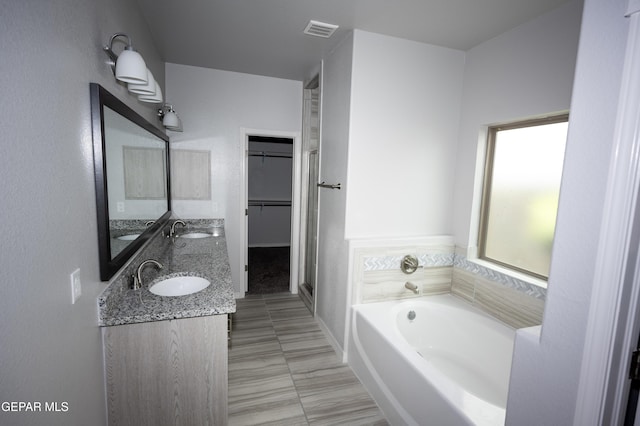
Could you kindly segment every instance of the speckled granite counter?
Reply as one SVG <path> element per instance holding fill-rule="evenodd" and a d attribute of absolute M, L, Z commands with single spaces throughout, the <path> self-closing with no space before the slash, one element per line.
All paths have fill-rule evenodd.
<path fill-rule="evenodd" d="M 178 235 L 187 232 L 203 232 L 212 234 L 211 237 L 197 239 L 177 238 L 173 241 L 162 237 L 160 231 L 151 241 L 121 273 L 98 298 L 99 326 L 111 326 L 174 319 L 233 313 L 236 309 L 222 219 L 212 220 L 185 220 L 188 225 L 186 229 L 178 225 L 177 230 Z M 166 297 L 154 295 L 148 289 L 153 282 L 167 275 L 177 273 L 206 277 L 212 283 L 200 292 L 184 296 Z M 164 266 L 160 271 L 151 265 L 143 270 L 143 288 L 136 291 L 130 289 L 131 277 L 140 263 L 150 257 L 158 261 Z"/>

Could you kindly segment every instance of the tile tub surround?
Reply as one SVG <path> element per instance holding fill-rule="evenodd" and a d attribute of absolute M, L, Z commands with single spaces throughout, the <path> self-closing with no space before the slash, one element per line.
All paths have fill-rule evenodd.
<path fill-rule="evenodd" d="M 298 296 L 287 293 L 263 295 L 249 295 L 243 299 L 239 299 L 237 312 L 233 316 L 232 344 L 229 353 L 229 426 L 266 425 L 388 425 L 381 412 L 348 365 L 342 363 L 312 315 Z"/>
<path fill-rule="evenodd" d="M 546 289 L 533 285 L 469 261 L 464 256 L 456 254 L 452 277 L 452 283 L 451 292 L 487 312 L 494 317 L 515 328 L 523 328 L 542 324 L 542 319 L 546 294 Z"/>
<path fill-rule="evenodd" d="M 187 224 L 187 228 L 177 225 L 180 232 L 216 232 L 220 236 L 198 239 L 182 239 L 178 238 L 173 241 L 162 236 L 163 230 L 159 231 L 131 262 L 127 265 L 98 298 L 99 326 L 109 326 L 230 313 L 236 310 L 225 238 L 223 230 L 224 223 L 222 219 L 206 220 L 184 220 Z M 149 292 L 147 287 L 155 278 L 174 273 L 194 274 L 205 277 L 212 283 L 202 291 L 190 295 L 175 297 L 164 297 L 155 295 Z M 151 258 L 157 260 L 163 265 L 163 269 L 159 270 L 151 265 L 144 269 L 143 275 L 144 288 L 136 291 L 130 289 L 131 279 L 141 261 Z"/>
<path fill-rule="evenodd" d="M 396 247 L 372 247 L 354 248 L 353 253 L 353 268 L 352 281 L 354 285 L 354 294 L 353 303 L 367 303 L 388 300 L 409 298 L 432 294 L 448 293 L 451 289 L 451 282 L 454 259 L 454 244 L 414 244 Z M 406 274 L 401 271 L 400 266 L 402 258 L 407 254 L 414 255 L 417 259 L 421 267 L 411 274 Z M 404 287 L 407 281 L 417 285 L 419 289 L 418 295 Z"/>
<path fill-rule="evenodd" d="M 470 261 L 464 256 L 464 250 L 451 244 L 443 244 L 439 239 L 434 239 L 434 244 L 429 244 L 429 237 L 418 243 L 407 238 L 406 244 L 402 245 L 402 240 L 394 240 L 386 246 L 384 241 L 378 241 L 365 247 L 357 247 L 352 250 L 352 304 L 411 298 L 450 292 L 479 307 L 494 317 L 515 328 L 522 328 L 541 324 L 546 294 L 546 289 Z M 410 253 L 417 257 L 421 268 L 412 274 L 404 274 L 400 269 L 401 258 Z M 403 287 L 407 281 L 419 286 L 419 295 Z"/>

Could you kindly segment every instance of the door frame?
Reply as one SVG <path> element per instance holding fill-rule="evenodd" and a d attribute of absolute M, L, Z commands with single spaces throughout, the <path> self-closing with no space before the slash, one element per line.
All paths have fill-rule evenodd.
<path fill-rule="evenodd" d="M 322 126 L 321 127 L 322 92 L 321 87 L 322 63 L 320 69 L 311 74 L 310 78 L 304 82 L 303 88 L 302 133 L 302 150 L 301 154 L 302 164 L 301 200 L 300 239 L 300 264 L 298 281 L 300 286 L 307 280 L 307 249 L 308 243 L 307 239 L 309 231 L 308 222 L 310 195 L 310 187 L 318 183 L 320 167 L 320 150 Z M 318 89 L 317 110 L 317 143 L 312 148 L 311 143 L 312 98 L 311 93 L 313 89 Z M 301 297 L 311 312 L 315 316 L 316 311 L 317 281 L 317 241 L 316 242 L 316 268 L 312 271 L 314 286 L 310 301 L 302 291 Z M 317 155 L 317 174 L 312 184 L 310 177 L 310 154 L 314 150 Z M 317 240 L 319 231 L 319 222 L 316 217 L 315 235 Z M 317 192 L 315 201 L 317 209 L 319 206 L 319 194 Z"/>
<path fill-rule="evenodd" d="M 636 10 L 629 10 L 630 25 L 616 121 L 613 154 L 610 165 L 595 274 L 587 327 L 574 420 L 575 425 L 623 424 L 630 386 L 629 373 L 631 353 L 636 347 L 640 330 L 640 197 L 640 101 L 640 83 L 637 78 L 640 68 L 640 2 L 635 2 Z"/>
<path fill-rule="evenodd" d="M 301 132 L 293 131 L 260 129 L 241 127 L 240 131 L 241 165 L 241 185 L 240 210 L 244 215 L 244 223 L 241 227 L 240 238 L 240 248 L 241 252 L 239 258 L 242 259 L 239 269 L 243 292 L 235 297 L 242 299 L 248 290 L 248 272 L 245 266 L 248 265 L 248 163 L 249 136 L 256 136 L 288 138 L 293 140 L 292 174 L 291 215 L 291 225 L 290 278 L 289 289 L 292 294 L 298 294 L 299 276 L 299 257 L 301 194 L 301 173 L 302 153 Z"/>

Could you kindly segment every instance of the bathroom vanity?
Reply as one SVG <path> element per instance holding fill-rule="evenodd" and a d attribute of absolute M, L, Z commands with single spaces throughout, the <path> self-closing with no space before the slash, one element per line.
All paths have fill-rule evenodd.
<path fill-rule="evenodd" d="M 159 233 L 112 283 L 99 298 L 99 322 L 102 327 L 109 425 L 207 424 L 224 426 L 227 422 L 227 394 L 228 316 L 236 310 L 222 220 L 211 221 L 187 221 L 187 227 L 177 229 L 177 238 L 166 238 Z M 198 275 L 210 281 L 209 286 L 195 293 L 182 296 L 159 296 L 149 291 L 149 287 L 167 275 Z M 131 277 L 141 262 L 152 257 L 163 265 L 162 269 L 149 266 L 142 272 L 142 289 L 131 290 Z M 184 238 L 179 235 L 196 232 L 200 238 Z"/>
<path fill-rule="evenodd" d="M 126 425 L 199 424 L 222 425 L 227 424 L 227 373 L 226 314 L 206 317 L 161 321 L 105 328 L 104 334 L 104 351 L 106 367 L 108 416 L 110 425 Z"/>
<path fill-rule="evenodd" d="M 99 324 L 102 328 L 107 393 L 108 421 L 109 425 L 227 425 L 227 394 L 228 318 L 236 309 L 222 219 L 172 221 L 169 143 L 168 136 L 99 85 L 92 82 L 90 87 L 100 274 L 102 281 L 112 280 L 98 299 Z"/>

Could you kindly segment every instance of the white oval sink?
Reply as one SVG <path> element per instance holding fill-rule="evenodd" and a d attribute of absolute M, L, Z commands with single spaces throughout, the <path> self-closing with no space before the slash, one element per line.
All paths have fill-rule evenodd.
<path fill-rule="evenodd" d="M 159 280 L 157 283 L 151 285 L 149 289 L 151 293 L 161 296 L 182 296 L 192 294 L 200 291 L 206 288 L 210 285 L 210 281 L 204 278 L 195 276 L 178 276 L 174 277 Z"/>
<path fill-rule="evenodd" d="M 135 240 L 141 234 L 137 233 L 139 234 L 131 234 L 123 235 L 116 237 L 117 239 L 122 240 L 128 241 Z"/>
<path fill-rule="evenodd" d="M 179 238 L 195 239 L 212 237 L 213 235 L 214 234 L 199 232 L 189 232 L 191 233 L 187 233 L 178 235 Z"/>

